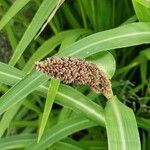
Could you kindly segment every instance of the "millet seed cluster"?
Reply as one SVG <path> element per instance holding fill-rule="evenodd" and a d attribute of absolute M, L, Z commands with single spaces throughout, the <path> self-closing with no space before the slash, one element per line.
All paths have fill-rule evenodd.
<path fill-rule="evenodd" d="M 59 79 L 65 83 L 68 84 L 70 83 L 85 84 L 89 85 L 91 89 L 97 93 L 102 93 L 106 96 L 107 95 L 111 92 L 111 85 L 109 80 L 104 72 L 98 68 L 95 64 L 91 63 L 88 62 L 82 59 L 69 57 L 65 57 L 61 58 L 57 57 L 50 57 L 43 61 L 37 62 L 35 64 L 35 69 L 46 74 L 50 76 L 50 77 L 54 77 Z"/>

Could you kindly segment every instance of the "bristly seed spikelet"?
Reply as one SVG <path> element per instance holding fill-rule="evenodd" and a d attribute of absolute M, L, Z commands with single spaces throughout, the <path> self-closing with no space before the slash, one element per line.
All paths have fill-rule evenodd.
<path fill-rule="evenodd" d="M 85 84 L 89 85 L 91 89 L 97 93 L 101 93 L 105 95 L 108 98 L 112 91 L 111 89 L 111 85 L 109 80 L 104 72 L 105 71 L 100 70 L 95 64 L 91 63 L 88 62 L 82 59 L 70 57 L 61 57 L 63 58 L 55 57 L 50 57 L 43 61 L 37 62 L 35 64 L 35 69 L 46 74 L 50 76 L 50 77 L 54 77 L 59 79 L 65 83 L 68 84 L 70 83 Z"/>

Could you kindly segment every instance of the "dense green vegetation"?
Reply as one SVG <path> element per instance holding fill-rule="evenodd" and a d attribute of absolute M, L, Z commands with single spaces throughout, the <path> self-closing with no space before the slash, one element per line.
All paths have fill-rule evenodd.
<path fill-rule="evenodd" d="M 103 150 L 107 149 L 112 150 L 150 150 L 150 94 L 150 50 L 149 46 L 150 40 L 150 2 L 147 0 L 124 0 L 120 1 L 114 0 L 47 0 L 1 0 L 0 3 L 0 97 L 0 149 L 17 149 L 40 150 L 44 149 L 55 150 Z M 57 79 L 52 79 L 44 74 L 37 72 L 34 68 L 35 61 L 39 61 L 52 56 L 64 57 L 67 56 L 82 58 L 95 64 L 106 72 L 107 77 L 111 80 L 113 95 L 107 98 L 100 94 L 95 93 L 86 85 L 78 85 L 74 84 L 66 85 L 61 82 Z"/>

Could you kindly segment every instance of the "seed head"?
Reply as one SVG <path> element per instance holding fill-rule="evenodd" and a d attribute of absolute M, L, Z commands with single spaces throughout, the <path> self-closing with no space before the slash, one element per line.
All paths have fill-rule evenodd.
<path fill-rule="evenodd" d="M 63 58 L 55 57 L 50 57 L 43 61 L 37 62 L 35 64 L 35 69 L 46 74 L 50 76 L 50 77 L 54 77 L 59 79 L 65 83 L 66 84 L 72 83 L 83 84 L 89 85 L 91 89 L 97 93 L 101 93 L 105 95 L 107 98 L 112 93 L 111 86 L 110 82 L 105 73 L 94 64 L 92 63 L 90 63 L 82 59 L 69 57 L 61 57 Z"/>

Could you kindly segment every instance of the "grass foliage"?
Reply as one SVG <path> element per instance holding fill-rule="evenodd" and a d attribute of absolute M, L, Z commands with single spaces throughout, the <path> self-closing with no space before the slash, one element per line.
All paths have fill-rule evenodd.
<path fill-rule="evenodd" d="M 48 150 L 99 150 L 150 150 L 150 130 L 150 74 L 149 70 L 150 66 L 150 50 L 149 46 L 150 40 L 150 2 L 147 0 L 134 0 L 130 1 L 124 0 L 120 1 L 98 0 L 25 0 L 1 0 L 0 5 L 0 101 L 0 149 L 7 150 L 7 149 Z M 103 95 L 92 92 L 87 85 L 65 85 L 56 79 L 52 79 L 44 74 L 35 71 L 34 66 L 35 61 L 39 61 L 52 56 L 69 56 L 82 58 L 94 63 L 105 71 L 112 84 L 113 94 L 110 99 L 106 99 Z"/>

